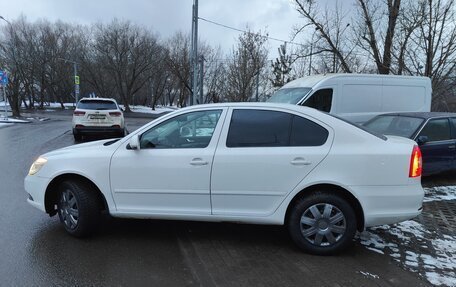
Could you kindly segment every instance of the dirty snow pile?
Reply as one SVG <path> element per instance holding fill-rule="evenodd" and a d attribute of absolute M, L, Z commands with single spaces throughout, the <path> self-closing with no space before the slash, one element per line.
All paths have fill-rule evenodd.
<path fill-rule="evenodd" d="M 396 261 L 401 263 L 411 271 L 420 273 L 423 276 L 430 282 L 435 285 L 456 286 L 456 236 L 443 235 L 443 238 L 438 238 L 432 239 L 438 235 L 425 229 L 423 225 L 412 220 L 410 220 L 391 226 L 385 225 L 371 229 L 360 234 L 360 242 L 368 249 L 381 254 L 388 254 Z M 388 240 L 383 239 L 388 237 Z"/>
<path fill-rule="evenodd" d="M 425 188 L 424 187 L 425 193 L 424 203 L 425 202 L 435 201 L 450 200 L 456 200 L 456 186 L 437 186 L 439 187 Z"/>
<path fill-rule="evenodd" d="M 409 220 L 391 226 L 385 225 L 373 228 L 360 234 L 360 242 L 368 249 L 381 254 L 387 254 L 411 271 L 416 272 L 427 279 L 431 284 L 441 286 L 456 286 L 456 236 L 447 234 L 441 234 L 428 230 L 424 225 L 413 220 Z M 437 186 L 439 187 L 424 188 L 425 194 L 424 202 L 439 201 L 456 200 L 456 186 Z"/>

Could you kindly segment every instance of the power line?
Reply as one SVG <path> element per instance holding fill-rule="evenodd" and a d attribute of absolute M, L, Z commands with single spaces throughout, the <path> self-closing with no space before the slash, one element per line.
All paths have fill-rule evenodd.
<path fill-rule="evenodd" d="M 240 29 L 223 24 L 213 21 L 200 17 L 197 18 L 199 19 L 212 24 L 215 25 L 228 29 L 240 32 L 253 34 L 261 37 L 266 38 L 270 40 L 281 42 L 289 44 L 292 44 L 300 46 L 306 46 L 302 44 L 290 41 L 288 41 L 276 38 L 263 35 Z"/>

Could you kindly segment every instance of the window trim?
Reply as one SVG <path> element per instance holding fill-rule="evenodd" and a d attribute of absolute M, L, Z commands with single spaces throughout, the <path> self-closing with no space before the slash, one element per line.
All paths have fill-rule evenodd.
<path fill-rule="evenodd" d="M 321 147 L 327 144 L 329 140 L 333 138 L 332 133 L 333 131 L 331 127 L 315 118 L 307 115 L 307 114 L 296 113 L 295 111 L 269 108 L 259 107 L 250 107 L 246 108 L 242 107 L 231 107 L 229 112 L 230 116 L 230 121 L 226 124 L 224 124 L 226 131 L 224 131 L 224 139 L 222 136 L 219 140 L 224 140 L 224 148 L 230 149 L 235 148 L 308 148 Z M 275 112 L 284 113 L 290 115 L 291 117 L 288 129 L 288 141 L 287 145 L 275 146 L 245 146 L 241 147 L 237 146 L 228 146 L 228 138 L 230 130 L 231 125 L 233 120 L 233 115 L 236 110 L 242 110 Z M 302 145 L 290 145 L 291 138 L 291 134 L 294 120 L 295 117 L 300 117 L 313 123 L 326 130 L 327 134 L 325 141 L 320 145 L 310 145 L 306 146 Z"/>

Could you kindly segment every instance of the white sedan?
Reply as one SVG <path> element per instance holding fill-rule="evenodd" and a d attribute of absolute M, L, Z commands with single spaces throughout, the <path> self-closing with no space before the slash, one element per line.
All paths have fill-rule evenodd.
<path fill-rule="evenodd" d="M 257 224 L 286 224 L 292 239 L 301 249 L 314 254 L 330 254 L 344 249 L 349 246 L 357 230 L 376 225 L 395 223 L 413 218 L 421 212 L 424 193 L 421 184 L 421 152 L 413 140 L 372 134 L 354 125 L 314 109 L 291 105 L 250 103 L 225 103 L 194 106 L 176 111 L 151 122 L 122 139 L 98 141 L 64 148 L 40 156 L 31 167 L 25 183 L 29 203 L 52 216 L 58 214 L 67 232 L 78 237 L 89 235 L 96 228 L 101 211 L 105 210 L 116 217 L 238 222 Z"/>

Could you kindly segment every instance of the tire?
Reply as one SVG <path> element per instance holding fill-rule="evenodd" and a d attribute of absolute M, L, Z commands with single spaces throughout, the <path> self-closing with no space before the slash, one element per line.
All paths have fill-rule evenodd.
<path fill-rule="evenodd" d="M 77 237 L 85 237 L 91 235 L 97 226 L 100 218 L 99 200 L 95 190 L 88 185 L 78 181 L 65 181 L 59 185 L 59 197 L 57 205 L 59 218 L 65 229 L 70 235 Z"/>
<path fill-rule="evenodd" d="M 291 238 L 299 248 L 308 253 L 318 255 L 330 255 L 341 252 L 352 244 L 357 228 L 356 216 L 354 210 L 348 202 L 342 198 L 334 194 L 322 191 L 318 191 L 302 198 L 297 200 L 291 211 L 288 220 L 288 227 Z"/>
<path fill-rule="evenodd" d="M 78 142 L 82 140 L 82 135 L 77 134 L 73 134 L 74 138 L 75 141 Z"/>

